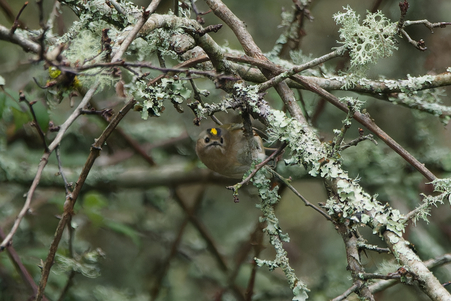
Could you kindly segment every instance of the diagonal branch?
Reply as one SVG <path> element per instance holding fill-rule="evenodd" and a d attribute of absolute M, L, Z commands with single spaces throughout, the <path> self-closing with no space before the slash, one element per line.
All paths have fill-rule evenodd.
<path fill-rule="evenodd" d="M 65 228 L 74 213 L 73 210 L 76 201 L 86 179 L 96 159 L 99 155 L 106 140 L 117 126 L 122 119 L 127 113 L 136 103 L 135 99 L 131 99 L 112 119 L 110 123 L 91 147 L 91 151 L 84 166 L 77 182 L 76 183 L 75 188 L 71 194 L 67 195 L 64 205 L 64 211 L 57 227 L 54 238 L 51 244 L 47 258 L 42 269 L 42 274 L 41 279 L 35 301 L 41 300 L 45 289 L 50 272 L 51 267 L 52 267 L 58 246 Z"/>
<path fill-rule="evenodd" d="M 420 285 L 419 286 L 424 293 L 428 295 L 431 299 L 435 301 L 450 300 L 450 293 L 442 285 L 427 267 L 426 265 L 411 248 L 409 243 L 401 237 L 390 231 L 385 231 L 383 234 L 385 240 L 388 246 L 400 263 L 405 266 L 407 270 L 417 276 Z"/>
<path fill-rule="evenodd" d="M 430 181 L 436 180 L 436 176 L 413 156 L 398 143 L 381 129 L 377 125 L 373 120 L 369 114 L 363 114 L 358 111 L 354 113 L 353 118 L 366 127 L 383 141 L 422 174 Z M 301 83 L 307 89 L 321 96 L 329 102 L 341 110 L 347 113 L 349 108 L 335 96 L 323 89 L 307 80 L 301 76 L 297 75 L 292 78 Z"/>
<path fill-rule="evenodd" d="M 22 220 L 27 213 L 30 207 L 31 201 L 33 197 L 35 191 L 39 183 L 44 169 L 48 162 L 49 157 L 55 148 L 59 145 L 61 141 L 63 136 L 66 132 L 69 127 L 81 113 L 82 110 L 88 103 L 98 86 L 98 84 L 92 87 L 86 94 L 82 100 L 79 105 L 64 123 L 60 127 L 59 131 L 52 143 L 48 147 L 48 151 L 44 152 L 43 156 L 41 158 L 36 175 L 28 191 L 25 203 L 18 216 L 17 216 L 12 228 L 7 236 L 5 237 L 0 245 L 0 251 L 3 251 L 6 246 L 11 243 L 12 238 L 16 232 Z"/>

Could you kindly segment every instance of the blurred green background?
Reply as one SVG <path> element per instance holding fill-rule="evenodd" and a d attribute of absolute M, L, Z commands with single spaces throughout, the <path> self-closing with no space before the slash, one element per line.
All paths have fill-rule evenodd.
<path fill-rule="evenodd" d="M 90 175 L 77 203 L 72 225 L 75 229 L 74 250 L 81 265 L 64 300 L 151 300 L 153 295 L 158 300 L 240 300 L 233 291 L 247 288 L 252 266 L 253 251 L 248 251 L 252 234 L 258 229 L 260 212 L 256 205 L 260 201 L 252 186 L 242 188 L 239 203 L 233 203 L 232 192 L 223 188 L 235 182 L 217 177 L 205 182 L 180 184 L 169 181 L 163 184 L 153 180 L 168 170 L 178 169 L 182 173 L 204 169 L 194 153 L 194 141 L 200 131 L 213 123 L 204 120 L 200 129 L 194 125 L 192 112 L 184 105 L 185 113 L 179 114 L 169 103 L 162 116 L 144 121 L 137 112 L 130 112 L 120 125 L 121 129 L 144 147 L 156 162 L 157 167 L 151 167 L 116 133 L 110 138 Z M 352 285 L 341 238 L 325 219 L 307 207 L 288 189 L 283 189 L 281 201 L 276 210 L 283 231 L 292 239 L 285 245 L 291 264 L 299 278 L 308 284 L 311 300 L 328 300 L 339 295 Z M 39 138 L 27 120 L 26 107 L 22 103 L 17 111 L 0 109 L 0 228 L 7 233 L 20 209 L 43 152 Z M 405 214 L 421 202 L 420 193 L 429 193 L 423 177 L 380 141 L 377 147 L 367 141 L 343 153 L 344 165 L 352 177 L 360 177 L 362 186 Z M 451 166 L 449 125 L 443 126 L 437 118 L 364 95 L 334 90 L 337 96 L 351 95 L 367 101 L 366 107 L 379 126 L 441 177 L 449 177 Z M 64 184 L 57 174 L 57 160 L 53 154 L 33 201 L 32 210 L 23 221 L 12 244 L 37 284 L 40 278 L 39 266 L 46 257 L 65 200 Z M 424 39 L 429 50 L 421 53 L 400 37 L 397 54 L 372 66 L 369 76 L 396 79 L 444 72 L 451 63 L 451 28 L 435 29 L 433 35 L 425 26 L 409 26 L 408 31 L 413 39 Z M 47 74 L 41 63 L 30 63 L 32 55 L 24 53 L 20 47 L 0 40 L 0 74 L 6 81 L 5 89 L 16 99 L 19 90 L 23 90 L 29 100 L 37 100 L 38 119 L 59 125 L 70 115 L 73 109 L 67 98 L 59 104 L 46 101 L 52 98 L 48 91 L 39 89 L 32 78 L 44 84 Z M 338 27 L 331 16 L 348 4 L 363 17 L 377 1 L 346 1 L 312 0 L 309 8 L 314 21 L 305 21 L 302 52 L 314 58 L 327 53 L 338 44 Z M 225 0 L 225 4 L 245 22 L 254 39 L 264 52 L 270 51 L 283 29 L 279 27 L 283 10 L 290 11 L 293 0 Z M 106 126 L 99 117 L 84 114 L 74 123 L 61 143 L 61 158 L 69 182 L 76 181 L 94 140 Z M 415 244 L 421 258 L 425 260 L 451 250 L 451 219 L 449 203 L 432 210 L 430 223 L 420 222 L 407 228 L 406 238 Z M 253 300 L 290 300 L 292 295 L 281 271 L 258 268 Z M 0 300 L 26 300 L 30 293 L 6 254 L 0 255 Z M 279 164 L 279 172 L 294 179 L 293 185 L 312 203 L 324 202 L 327 197 L 322 181 L 307 176 L 302 168 L 286 167 Z M 451 21 L 451 2 L 411 0 L 407 20 L 426 19 L 432 22 Z M 55 264 L 46 291 L 51 300 L 57 300 L 69 277 L 62 261 L 69 256 L 68 235 L 64 235 L 59 251 L 62 259 Z M 332 138 L 332 129 L 339 129 L 345 114 L 327 104 L 316 123 L 319 135 L 326 141 Z M 421 292 L 413 287 L 398 285 L 377 295 L 377 300 L 428 300 Z M 361 257 L 369 273 L 385 266 L 389 273 L 391 256 L 368 252 Z M 117 111 L 123 104 L 111 87 L 93 97 L 97 108 L 113 107 Z M 225 26 L 217 33 L 211 34 L 217 43 L 235 49 L 242 49 L 231 31 Z M 31 0 L 21 18 L 31 30 L 39 28 L 35 2 Z M 398 1 L 381 1 L 379 8 L 392 22 L 399 19 Z M 188 218 L 179 201 L 191 206 L 196 205 L 196 220 L 210 236 L 208 240 Z M 212 92 L 205 102 L 213 102 L 226 95 L 204 79 L 198 85 Z M 59 30 L 66 31 L 77 18 L 66 6 L 61 7 L 63 17 Z M 303 91 L 308 113 L 313 114 L 320 100 L 319 96 Z M 259 258 L 274 259 L 274 250 L 265 238 Z M 450 280 L 451 272 L 447 266 L 434 270 L 442 283 Z M 273 90 L 265 97 L 276 110 L 284 107 Z M 363 236 L 371 243 L 385 246 L 369 229 L 362 229 Z M 164 13 L 173 7 L 173 0 L 161 2 L 158 12 Z M 223 23 L 211 13 L 204 16 L 206 25 Z M 354 124 L 345 140 L 357 138 L 359 124 Z M 16 14 L 22 6 L 21 1 L 6 1 Z M 211 248 L 219 251 L 228 268 L 221 267 Z M 216 115 L 223 121 L 235 120 L 235 112 Z M 54 1 L 44 1 L 45 17 L 50 14 Z M 0 10 L 0 24 L 8 27 L 12 24 Z M 203 1 L 197 1 L 199 11 L 209 10 Z M 327 63 L 333 70 L 342 58 Z M 150 1 L 132 1 L 146 7 Z M 451 104 L 447 96 L 441 98 L 446 106 Z M 229 282 L 235 270 L 234 287 Z M 11 100 L 3 94 L 3 104 Z M 47 138 L 51 140 L 55 133 L 49 133 Z"/>

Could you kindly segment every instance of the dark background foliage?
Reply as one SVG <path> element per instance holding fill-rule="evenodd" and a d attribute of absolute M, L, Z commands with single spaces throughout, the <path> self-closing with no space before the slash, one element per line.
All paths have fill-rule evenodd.
<path fill-rule="evenodd" d="M 238 204 L 233 202 L 232 193 L 224 187 L 235 182 L 217 177 L 207 182 L 192 181 L 188 172 L 202 167 L 194 153 L 194 142 L 200 129 L 192 123 L 193 115 L 184 104 L 185 113 L 180 114 L 169 104 L 161 117 L 142 121 L 138 112 L 130 112 L 120 125 L 123 135 L 117 132 L 110 137 L 90 175 L 75 208 L 73 248 L 81 263 L 63 300 L 180 300 L 238 300 L 233 290 L 243 290 L 248 286 L 254 251 L 248 249 L 260 232 L 258 194 L 251 185 L 245 187 Z M 311 291 L 311 300 L 328 300 L 340 294 L 352 285 L 341 240 L 332 225 L 314 211 L 306 207 L 287 189 L 283 189 L 281 201 L 276 210 L 283 230 L 292 240 L 285 245 L 292 266 Z M 16 110 L 8 107 L 9 98 L 0 93 L 0 228 L 7 233 L 23 203 L 43 150 L 39 136 L 29 122 L 31 117 L 22 102 Z M 344 164 L 352 177 L 360 177 L 362 186 L 405 214 L 421 202 L 420 193 L 430 193 L 423 177 L 381 142 L 376 146 L 367 141 L 344 152 Z M 366 107 L 379 126 L 441 177 L 448 177 L 451 170 L 449 125 L 445 126 L 435 117 L 364 95 L 355 95 L 367 102 Z M 32 203 L 32 209 L 23 221 L 12 243 L 21 260 L 36 282 L 40 279 L 40 264 L 46 257 L 65 199 L 64 185 L 57 173 L 57 158 L 53 154 Z M 73 112 L 68 99 L 56 104 L 47 90 L 39 89 L 33 79 L 44 84 L 48 75 L 41 64 L 30 63 L 30 55 L 8 42 L 0 41 L 0 74 L 6 81 L 7 92 L 18 100 L 18 90 L 24 91 L 28 99 L 39 101 L 35 107 L 38 119 L 45 126 L 50 120 L 58 126 Z M 424 39 L 429 49 L 422 53 L 400 38 L 397 52 L 370 69 L 370 77 L 404 78 L 429 73 L 442 73 L 450 64 L 451 28 L 435 29 L 433 34 L 423 26 L 409 27 L 412 39 Z M 331 16 L 348 4 L 362 16 L 378 1 L 344 1 L 314 0 L 309 7 L 314 20 L 306 21 L 301 46 L 303 53 L 319 57 L 338 45 L 338 28 Z M 281 11 L 291 9 L 292 1 L 255 0 L 249 1 L 224 1 L 246 24 L 249 31 L 263 51 L 270 51 L 283 29 L 279 28 Z M 60 151 L 68 181 L 75 182 L 92 144 L 105 127 L 104 121 L 96 115 L 83 115 L 75 122 L 62 141 Z M 408 227 L 405 237 L 416 245 L 421 259 L 428 259 L 445 253 L 451 249 L 451 216 L 448 203 L 432 210 L 429 224 L 422 221 Z M 254 300 L 289 300 L 291 296 L 282 272 L 261 267 L 256 274 Z M 23 281 L 5 252 L 0 257 L 0 300 L 27 300 L 31 290 Z M 451 2 L 411 0 L 408 18 L 412 20 L 449 21 Z M 292 184 L 312 203 L 324 202 L 327 197 L 322 181 L 309 177 L 301 168 L 288 169 L 282 166 L 282 171 L 296 179 Z M 332 129 L 340 127 L 345 114 L 327 104 L 316 121 L 319 135 L 326 141 L 332 138 Z M 69 272 L 57 260 L 45 292 L 51 300 L 56 300 L 68 282 Z M 428 300 L 415 288 L 397 285 L 377 295 L 377 300 Z M 94 99 L 97 109 L 112 108 L 117 111 L 123 104 L 112 87 L 96 95 Z M 390 267 L 391 256 L 368 252 L 361 255 L 367 271 L 375 271 L 379 267 Z M 220 44 L 237 50 L 241 47 L 230 29 L 224 26 L 213 38 Z M 21 18 L 29 28 L 39 28 L 35 3 L 31 1 Z M 153 167 L 134 151 L 123 136 L 130 137 L 145 148 L 157 164 Z M 381 1 L 379 8 L 393 22 L 399 18 L 398 1 Z M 155 180 L 173 167 L 190 179 L 190 184 L 181 184 L 171 179 Z M 57 29 L 63 32 L 78 18 L 64 5 Z M 316 109 L 321 97 L 303 91 L 307 110 L 311 115 Z M 200 83 L 212 93 L 205 101 L 212 102 L 225 95 L 206 81 Z M 259 258 L 273 259 L 274 251 L 264 237 Z M 433 270 L 442 282 L 450 281 L 451 270 L 446 266 Z M 69 257 L 69 240 L 66 232 L 58 252 L 64 258 Z M 282 104 L 273 90 L 265 97 L 274 108 L 282 109 Z M 371 244 L 384 244 L 368 229 L 362 229 Z M 223 121 L 236 120 L 235 112 L 216 114 Z M 221 23 L 211 12 L 204 17 L 207 25 Z M 163 1 L 157 12 L 166 13 L 174 1 Z M 6 1 L 16 14 L 22 6 L 21 1 Z M 357 125 L 353 125 L 346 139 L 358 137 Z M 44 11 L 47 16 L 53 7 L 53 1 L 44 1 Z M 195 215 L 189 216 L 181 204 L 195 208 Z M 5 26 L 12 25 L 1 11 L 0 23 Z M 206 12 L 207 6 L 199 0 L 198 8 Z M 207 120 L 202 122 L 201 129 L 213 123 Z M 148 1 L 133 1 L 138 5 L 146 6 Z M 443 97 L 444 105 L 450 105 L 449 97 Z M 326 64 L 335 69 L 335 61 Z M 336 95 L 346 95 L 341 90 Z"/>

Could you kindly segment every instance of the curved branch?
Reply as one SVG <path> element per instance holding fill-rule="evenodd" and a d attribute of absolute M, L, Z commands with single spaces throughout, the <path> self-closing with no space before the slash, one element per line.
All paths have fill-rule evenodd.
<path fill-rule="evenodd" d="M 17 33 L 17 31 L 15 32 L 11 35 L 10 29 L 7 28 L 1 25 L 0 26 L 0 40 L 2 40 L 10 42 L 19 45 L 26 52 L 28 52 L 39 53 L 40 49 L 40 45 L 37 43 L 33 42 L 29 39 Z"/>

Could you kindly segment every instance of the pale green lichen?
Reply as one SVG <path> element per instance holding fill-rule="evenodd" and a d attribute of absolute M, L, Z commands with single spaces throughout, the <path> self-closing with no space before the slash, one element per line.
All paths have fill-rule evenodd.
<path fill-rule="evenodd" d="M 379 11 L 375 13 L 368 12 L 361 25 L 360 22 L 360 16 L 348 6 L 344 8 L 345 12 L 334 13 L 334 19 L 337 24 L 341 26 L 339 30 L 341 40 L 339 42 L 350 51 L 351 65 L 348 75 L 350 81 L 347 86 L 351 85 L 360 79 L 366 72 L 371 64 L 375 64 L 380 58 L 385 58 L 392 55 L 393 51 L 397 49 L 396 44 L 395 36 L 397 32 L 397 26 L 388 19 Z"/>
<path fill-rule="evenodd" d="M 441 104 L 442 100 L 446 95 L 445 90 L 437 88 L 435 89 L 431 89 L 419 91 L 412 90 L 412 91 L 404 93 L 399 93 L 394 96 L 389 97 L 389 101 L 393 103 L 408 107 L 409 108 L 428 113 L 440 118 L 441 121 L 445 126 L 449 121 L 451 113 L 451 109 L 447 106 Z"/>
<path fill-rule="evenodd" d="M 99 21 L 94 24 L 89 26 L 89 28 L 80 30 L 77 36 L 71 37 L 70 47 L 66 50 L 63 53 L 67 61 L 73 66 L 79 66 L 93 64 L 105 61 L 106 52 L 101 53 L 101 29 L 108 25 L 104 21 Z M 101 84 L 96 92 L 102 91 L 106 87 L 113 87 L 117 81 L 117 79 L 111 76 L 111 71 L 106 71 L 101 68 L 92 68 L 78 74 L 78 78 L 82 86 L 88 87 L 97 81 Z M 113 36 L 117 33 L 115 30 L 111 30 L 111 36 Z"/>
<path fill-rule="evenodd" d="M 327 200 L 325 207 L 331 215 L 340 215 L 344 218 L 348 218 L 354 221 L 356 226 L 364 223 L 373 229 L 375 234 L 386 229 L 390 230 L 400 235 L 404 230 L 404 222 L 400 218 L 399 211 L 377 201 L 375 196 L 370 195 L 362 189 L 357 180 L 349 177 L 347 172 L 343 170 L 340 160 L 329 157 L 328 147 L 321 143 L 314 132 L 310 127 L 302 125 L 293 118 L 289 118 L 282 112 L 272 109 L 260 99 L 256 87 L 247 87 L 240 83 L 235 84 L 236 93 L 241 95 L 247 93 L 247 101 L 256 113 L 264 115 L 268 122 L 267 132 L 270 141 L 277 141 L 286 142 L 291 151 L 291 158 L 285 160 L 286 164 L 303 165 L 311 176 L 319 176 L 327 181 L 336 183 L 336 195 Z"/>
<path fill-rule="evenodd" d="M 55 267 L 57 273 L 66 273 L 72 271 L 79 273 L 86 277 L 91 278 L 96 278 L 100 276 L 99 260 L 104 257 L 103 251 L 99 249 L 89 252 L 87 252 L 76 258 L 71 258 L 64 256 L 60 254 L 56 254 Z"/>
<path fill-rule="evenodd" d="M 278 187 L 271 188 L 271 182 L 268 171 L 261 168 L 251 180 L 258 189 L 261 198 L 261 202 L 258 206 L 263 211 L 263 218 L 260 219 L 261 222 L 266 222 L 266 226 L 263 231 L 269 236 L 271 245 L 273 245 L 276 252 L 275 260 L 263 260 L 255 258 L 257 265 L 261 266 L 266 265 L 270 270 L 274 270 L 276 268 L 281 268 L 293 292 L 293 300 L 306 300 L 308 297 L 307 292 L 309 291 L 307 287 L 296 275 L 293 268 L 290 266 L 286 251 L 283 247 L 283 242 L 289 242 L 289 236 L 281 230 L 278 219 L 275 214 L 274 205 L 278 203 L 280 196 L 278 193 Z"/>
<path fill-rule="evenodd" d="M 438 204 L 443 204 L 447 201 L 451 205 L 451 179 L 447 178 L 448 179 L 437 179 L 431 182 L 434 187 L 434 192 L 439 193 L 435 195 L 426 195 L 422 194 L 423 198 L 423 204 L 419 206 L 416 210 L 415 214 L 413 217 L 413 221 L 415 222 L 420 219 L 428 222 L 428 217 L 430 214 L 431 207 L 434 206 L 437 208 Z"/>
<path fill-rule="evenodd" d="M 240 82 L 234 85 L 236 95 L 240 98 L 244 99 L 254 112 L 265 118 L 268 123 L 267 133 L 270 141 L 278 140 L 287 144 L 291 151 L 291 158 L 284 161 L 288 164 L 303 165 L 310 175 L 323 177 L 327 182 L 336 183 L 335 194 L 327 200 L 325 207 L 331 215 L 353 221 L 353 227 L 365 224 L 372 228 L 374 232 L 379 234 L 388 229 L 400 235 L 405 228 L 399 212 L 377 201 L 375 196 L 371 196 L 362 189 L 357 180 L 351 179 L 346 172 L 342 169 L 340 160 L 331 158 L 328 153 L 328 147 L 321 143 L 312 129 L 301 124 L 293 118 L 288 118 L 283 112 L 271 109 L 259 94 L 256 86 L 246 86 Z M 269 266 L 270 270 L 281 266 L 294 292 L 300 292 L 300 295 L 295 296 L 296 300 L 304 300 L 307 296 L 307 290 L 303 283 L 298 280 L 289 264 L 282 243 L 283 239 L 277 218 L 274 213 L 273 205 L 280 199 L 277 194 L 269 189 L 269 181 L 260 171 L 253 180 L 259 190 L 262 201 L 260 205 L 265 220 L 268 224 L 264 231 L 270 236 L 270 242 L 274 247 L 277 255 L 275 260 L 256 260 L 257 264 Z M 357 101 L 348 99 L 344 101 L 351 102 L 357 109 L 362 104 Z M 299 289 L 295 288 L 300 285 Z"/>
<path fill-rule="evenodd" d="M 274 58 L 278 58 L 280 53 L 284 46 L 288 41 L 289 37 L 292 36 L 292 37 L 297 36 L 297 32 L 293 31 L 296 29 L 292 26 L 292 22 L 294 15 L 294 10 L 283 10 L 281 14 L 281 24 L 277 27 L 281 28 L 285 28 L 286 29 L 279 37 L 276 41 L 272 50 L 265 54 L 272 62 Z"/>
<path fill-rule="evenodd" d="M 159 84 L 152 86 L 147 86 L 147 83 L 143 81 L 137 81 L 132 84 L 127 85 L 131 94 L 139 101 L 137 105 L 141 110 L 141 117 L 146 120 L 150 116 L 154 116 L 159 117 L 164 109 L 164 100 L 170 100 L 175 107 L 187 100 L 191 95 L 191 90 L 187 89 L 182 81 L 171 78 L 163 78 Z"/>
<path fill-rule="evenodd" d="M 408 261 L 417 260 L 418 260 L 418 258 L 416 254 L 410 249 L 410 244 L 404 240 L 403 240 L 399 237 L 395 237 L 395 235 L 393 235 L 390 239 L 390 243 L 393 244 L 393 254 L 398 261 L 400 260 L 400 255 L 403 255 Z"/>
<path fill-rule="evenodd" d="M 143 60 L 153 55 L 158 51 L 161 56 L 166 57 L 166 56 L 176 60 L 179 58 L 177 53 L 172 50 L 171 41 L 171 37 L 174 35 L 182 34 L 184 33 L 183 29 L 179 28 L 156 28 L 146 35 L 141 37 L 141 39 L 136 39 L 134 43 L 133 42 L 129 50 L 129 51 L 137 54 L 139 60 Z M 142 40 L 146 41 L 143 44 Z"/>
<path fill-rule="evenodd" d="M 138 7 L 131 2 L 120 2 L 118 5 L 121 11 L 121 12 L 109 5 L 103 0 L 80 1 L 76 0 L 65 0 L 61 3 L 68 5 L 80 18 L 84 18 L 86 22 L 92 21 L 103 20 L 108 21 L 111 25 L 122 28 L 134 23 L 136 19 L 141 13 Z"/>
<path fill-rule="evenodd" d="M 118 14 L 117 9 L 113 9 L 102 1 L 96 0 L 83 3 L 79 1 L 65 1 L 66 4 L 71 6 L 80 16 L 80 20 L 76 22 L 69 32 L 59 39 L 55 45 L 63 43 L 69 45 L 68 49 L 63 53 L 72 66 L 88 64 L 105 61 L 105 53 L 100 53 L 102 29 L 108 29 L 108 37 L 112 40 L 111 44 L 114 53 L 120 46 L 121 42 L 131 29 L 126 26 L 135 22 L 134 20 L 143 13 L 134 5 L 128 2 L 119 4 L 121 11 L 126 15 Z M 147 59 L 158 51 L 163 57 L 168 56 L 172 59 L 178 59 L 177 54 L 171 50 L 171 35 L 184 33 L 183 29 L 167 27 L 169 28 L 154 28 L 145 34 L 135 39 L 131 44 L 126 53 L 128 55 L 137 55 L 139 61 Z M 79 79 L 83 86 L 90 86 L 95 81 L 99 81 L 100 85 L 97 92 L 101 91 L 105 87 L 113 87 L 116 83 L 118 79 L 111 76 L 111 70 L 107 71 L 100 68 L 95 68 L 79 73 Z M 158 94 L 158 91 L 149 91 L 140 93 L 136 93 L 138 87 L 145 88 L 138 83 L 133 89 L 134 95 L 139 94 L 146 95 L 150 93 L 154 95 Z M 180 88 L 169 98 L 174 102 L 179 103 L 179 99 L 176 94 L 180 92 Z M 155 106 L 158 107 L 158 101 L 153 104 L 144 104 L 150 108 Z M 157 107 L 155 111 L 158 115 L 159 111 Z"/>
<path fill-rule="evenodd" d="M 330 156 L 340 158 L 340 148 L 344 138 L 344 136 L 347 130 L 351 125 L 354 113 L 361 110 L 359 109 L 363 106 L 364 102 L 352 97 L 345 97 L 338 100 L 343 103 L 347 105 L 348 109 L 346 118 L 342 121 L 343 125 L 342 129 L 338 130 L 337 128 L 333 130 L 335 136 L 332 143 L 333 149 L 333 153 L 332 151 Z"/>

